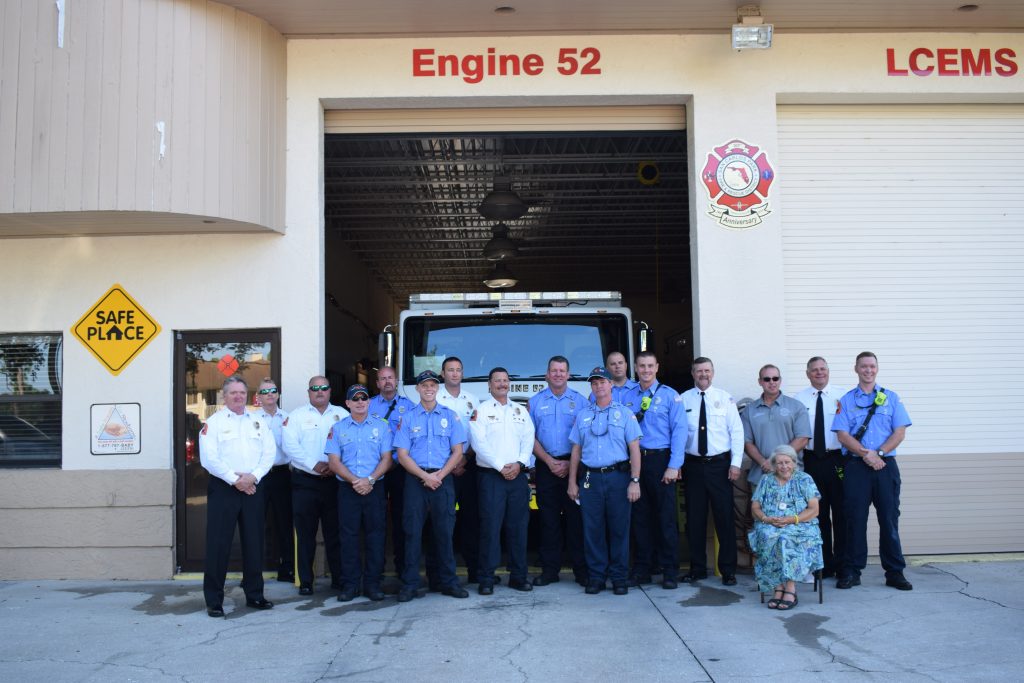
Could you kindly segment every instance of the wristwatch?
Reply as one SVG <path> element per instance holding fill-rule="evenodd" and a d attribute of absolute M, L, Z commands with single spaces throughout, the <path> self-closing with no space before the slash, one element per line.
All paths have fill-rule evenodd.
<path fill-rule="evenodd" d="M 885 451 L 880 449 L 877 449 L 877 453 L 878 457 L 883 458 L 885 457 Z"/>
<path fill-rule="evenodd" d="M 373 487 L 375 483 L 377 480 L 372 476 L 368 476 L 367 478 L 370 486 Z"/>
<path fill-rule="evenodd" d="M 631 477 L 630 479 L 631 483 L 634 483 L 639 484 L 640 482 L 640 478 L 638 477 Z"/>

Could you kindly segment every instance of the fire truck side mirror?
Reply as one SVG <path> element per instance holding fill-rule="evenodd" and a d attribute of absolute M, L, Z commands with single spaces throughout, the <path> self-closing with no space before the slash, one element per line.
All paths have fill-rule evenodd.
<path fill-rule="evenodd" d="M 653 331 L 648 324 L 642 321 L 637 321 L 638 329 L 637 333 L 636 346 L 637 352 L 654 351 L 654 335 Z"/>
<path fill-rule="evenodd" d="M 378 368 L 385 367 L 394 367 L 394 361 L 396 348 L 395 335 L 391 325 L 387 325 L 382 333 L 379 334 L 378 341 Z"/>

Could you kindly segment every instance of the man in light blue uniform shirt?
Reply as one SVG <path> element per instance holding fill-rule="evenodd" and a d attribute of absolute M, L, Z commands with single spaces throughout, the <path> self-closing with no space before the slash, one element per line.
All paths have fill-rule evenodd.
<path fill-rule="evenodd" d="M 340 482 L 337 491 L 342 588 L 337 601 L 346 602 L 355 598 L 361 589 L 367 598 L 376 602 L 384 598 L 381 586 L 384 563 L 384 547 L 386 536 L 386 503 L 383 486 L 376 486 L 391 466 L 392 435 L 387 422 L 368 414 L 369 393 L 364 385 L 354 384 L 346 392 L 346 406 L 351 414 L 335 425 L 329 433 L 325 448 L 331 470 Z M 360 557 L 360 529 L 364 532 L 364 555 Z"/>
<path fill-rule="evenodd" d="M 397 390 L 397 374 L 394 368 L 386 366 L 379 369 L 376 383 L 379 393 L 370 400 L 369 411 L 370 416 L 388 421 L 393 436 L 396 435 L 401 419 L 417 405 Z M 392 546 L 395 572 L 401 577 L 404 567 L 404 548 L 405 538 L 403 526 L 403 497 L 405 478 L 403 474 L 385 478 L 384 487 L 390 513 L 390 523 L 392 534 Z M 397 455 L 392 456 L 397 466 Z"/>
<path fill-rule="evenodd" d="M 635 415 L 611 399 L 611 374 L 605 368 L 594 368 L 589 378 L 596 401 L 593 406 L 588 405 L 579 415 L 570 434 L 572 445 L 567 495 L 572 500 L 579 500 L 583 517 L 584 545 L 589 577 L 586 594 L 598 594 L 606 587 L 606 579 L 611 578 L 615 595 L 628 594 L 630 507 L 640 496 L 640 476 L 641 458 L 639 444 L 641 431 Z"/>
<path fill-rule="evenodd" d="M 860 575 L 867 562 L 867 527 L 869 506 L 874 504 L 879 527 L 879 554 L 886 578 L 886 585 L 901 590 L 912 591 L 912 585 L 903 574 L 906 565 L 898 532 L 899 504 L 901 481 L 895 450 L 905 438 L 906 430 L 912 423 L 898 394 L 875 384 L 879 361 L 874 353 L 865 351 L 857 356 L 854 369 L 858 377 L 858 386 L 843 396 L 831 426 L 844 450 L 844 499 L 847 528 L 847 550 L 837 588 L 848 589 L 860 584 Z"/>
<path fill-rule="evenodd" d="M 420 578 L 419 570 L 424 522 L 429 512 L 434 545 L 437 555 L 438 578 L 442 594 L 465 599 L 469 594 L 459 583 L 456 575 L 452 539 L 455 521 L 455 493 L 452 472 L 461 462 L 463 445 L 467 438 L 464 424 L 456 413 L 435 401 L 439 385 L 439 376 L 430 370 L 418 374 L 416 389 L 422 401 L 403 418 L 393 443 L 397 451 L 399 463 L 405 470 L 405 492 L 403 525 L 405 532 L 405 568 L 403 572 L 403 586 L 398 595 L 399 602 L 406 602 L 419 595 Z"/>
<path fill-rule="evenodd" d="M 573 445 L 568 438 L 577 416 L 587 404 L 586 397 L 569 387 L 569 360 L 563 356 L 554 356 L 549 360 L 546 375 L 548 386 L 529 400 L 529 411 L 535 427 L 535 441 L 534 446 L 536 495 L 539 514 L 540 537 L 539 550 L 541 574 L 533 579 L 534 586 L 544 586 L 558 581 L 562 562 L 563 531 L 576 582 L 583 586 L 588 584 L 586 561 L 584 556 L 582 522 L 579 506 L 567 497 L 570 452 Z"/>
<path fill-rule="evenodd" d="M 654 353 L 647 351 L 637 354 L 635 366 L 640 379 L 639 388 L 640 405 L 637 418 L 643 433 L 640 442 L 642 461 L 640 479 L 641 498 L 632 507 L 632 528 L 636 549 L 631 585 L 637 586 L 651 581 L 652 568 L 661 568 L 663 589 L 675 589 L 678 585 L 678 541 L 679 537 L 678 518 L 677 483 L 684 459 L 688 433 L 685 410 L 678 392 L 657 380 L 659 365 Z"/>

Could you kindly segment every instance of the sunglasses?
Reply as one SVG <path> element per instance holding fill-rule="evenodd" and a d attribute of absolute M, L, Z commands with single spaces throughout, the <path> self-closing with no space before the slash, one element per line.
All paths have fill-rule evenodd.
<path fill-rule="evenodd" d="M 367 396 L 362 394 L 360 394 L 355 397 L 349 400 L 356 402 L 365 402 L 369 400 Z"/>
<path fill-rule="evenodd" d="M 262 395 L 273 394 L 279 394 L 279 388 L 264 388 L 258 390 L 258 393 Z"/>
<path fill-rule="evenodd" d="M 314 385 L 309 387 L 309 391 L 329 391 L 331 387 L 328 383 L 323 385 Z"/>
<path fill-rule="evenodd" d="M 777 382 L 781 379 L 778 375 L 773 377 L 762 377 L 761 380 L 763 382 Z"/>

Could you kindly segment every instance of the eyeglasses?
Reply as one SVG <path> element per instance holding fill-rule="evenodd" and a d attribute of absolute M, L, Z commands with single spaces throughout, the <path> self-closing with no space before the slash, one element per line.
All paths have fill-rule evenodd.
<path fill-rule="evenodd" d="M 777 382 L 781 379 L 778 375 L 773 377 L 762 377 L 761 380 L 763 382 Z"/>
<path fill-rule="evenodd" d="M 365 402 L 369 400 L 367 396 L 362 394 L 361 394 L 349 400 L 356 402 Z"/>
<path fill-rule="evenodd" d="M 331 387 L 328 383 L 323 385 L 314 385 L 309 387 L 309 391 L 329 391 Z"/>
<path fill-rule="evenodd" d="M 262 395 L 273 394 L 279 394 L 279 388 L 264 388 L 258 390 L 258 393 Z"/>

